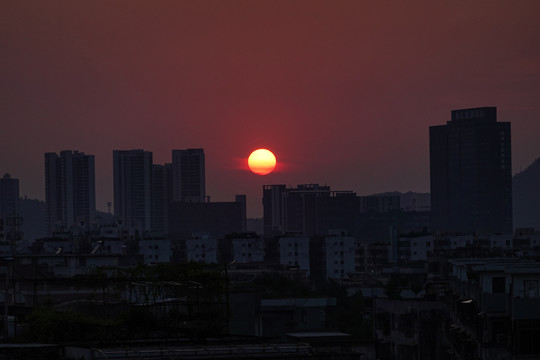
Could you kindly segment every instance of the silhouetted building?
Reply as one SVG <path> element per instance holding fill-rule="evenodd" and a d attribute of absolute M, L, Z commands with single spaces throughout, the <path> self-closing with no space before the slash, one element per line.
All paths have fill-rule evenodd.
<path fill-rule="evenodd" d="M 20 210 L 19 197 L 19 180 L 11 178 L 9 174 L 5 174 L 0 180 L 0 251 L 14 253 L 17 247 L 17 243 L 22 239 Z"/>
<path fill-rule="evenodd" d="M 11 178 L 9 174 L 5 174 L 0 180 L 0 217 L 4 217 L 9 216 L 18 215 L 20 211 L 19 202 L 19 180 L 17 179 Z"/>
<path fill-rule="evenodd" d="M 95 214 L 95 167 L 93 155 L 86 155 L 77 151 L 65 150 L 58 155 L 52 152 L 45 154 L 45 180 L 47 215 L 47 233 L 49 237 L 55 230 L 66 229 L 75 226 L 89 225 L 94 220 Z"/>
<path fill-rule="evenodd" d="M 152 206 L 151 198 L 152 192 L 151 181 L 152 183 L 152 153 L 147 151 L 139 150 L 113 150 L 113 157 L 114 189 L 114 214 L 123 224 L 127 229 L 148 232 L 152 230 L 151 220 Z"/>
<path fill-rule="evenodd" d="M 263 230 L 265 235 L 277 235 L 285 233 L 285 198 L 287 194 L 287 190 L 286 185 L 278 185 L 263 185 Z"/>
<path fill-rule="evenodd" d="M 263 185 L 263 192 L 264 230 L 265 235 L 277 235 L 287 233 L 294 233 L 309 236 L 319 234 L 327 234 L 330 229 L 345 229 L 350 232 L 354 229 L 355 217 L 360 210 L 359 199 L 353 191 L 332 191 L 329 186 L 322 186 L 318 184 L 305 184 L 292 188 L 288 188 L 284 185 Z"/>
<path fill-rule="evenodd" d="M 509 122 L 497 122 L 495 106 L 451 111 L 451 120 L 445 125 L 430 127 L 430 154 L 432 231 L 437 232 L 485 233 L 504 232 L 512 232 L 512 189 L 511 166 L 511 128 Z"/>
<path fill-rule="evenodd" d="M 185 150 L 172 150 L 172 181 L 173 201 L 192 202 L 206 202 L 205 179 L 205 155 L 203 149 L 187 149 Z"/>
<path fill-rule="evenodd" d="M 247 212 L 246 214 L 247 206 L 247 200 L 246 195 L 242 194 L 238 194 L 240 195 L 235 195 L 235 202 L 237 202 L 241 204 L 241 214 L 242 222 L 241 231 L 246 233 L 247 229 Z"/>
<path fill-rule="evenodd" d="M 191 238 L 193 234 L 202 233 L 206 233 L 211 237 L 220 238 L 226 234 L 233 233 L 240 233 L 245 222 L 245 218 L 242 217 L 245 212 L 245 208 L 243 202 L 205 202 L 205 203 L 174 202 L 170 204 L 169 221 L 169 235 L 172 240 L 183 240 Z"/>
<path fill-rule="evenodd" d="M 172 200 L 172 164 L 158 165 L 153 164 L 152 168 L 151 201 L 152 201 L 151 218 L 151 229 L 153 237 L 163 237 L 167 234 L 168 228 L 168 217 L 169 207 Z"/>

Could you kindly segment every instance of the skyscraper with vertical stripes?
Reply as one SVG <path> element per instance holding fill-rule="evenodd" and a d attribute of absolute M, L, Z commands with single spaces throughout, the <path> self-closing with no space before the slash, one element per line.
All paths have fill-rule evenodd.
<path fill-rule="evenodd" d="M 114 215 L 127 229 L 140 231 L 142 233 L 152 231 L 152 223 L 151 219 L 152 215 L 152 153 L 147 151 L 138 149 L 136 150 L 113 150 L 113 157 L 114 197 Z"/>
<path fill-rule="evenodd" d="M 47 218 L 47 233 L 50 237 L 54 231 L 66 231 L 71 227 L 88 226 L 94 220 L 96 208 L 95 199 L 95 164 L 94 155 L 87 155 L 81 152 L 68 150 L 64 150 L 59 155 L 53 152 L 45 153 L 45 183 Z"/>

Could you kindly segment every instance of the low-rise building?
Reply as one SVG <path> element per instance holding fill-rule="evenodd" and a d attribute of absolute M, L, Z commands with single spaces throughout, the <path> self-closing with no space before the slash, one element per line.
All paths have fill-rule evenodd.
<path fill-rule="evenodd" d="M 217 263 L 217 239 L 211 237 L 208 233 L 204 233 L 200 234 L 196 233 L 190 238 L 186 240 L 186 257 L 188 262 L 192 261 L 196 262 L 209 263 Z"/>
<path fill-rule="evenodd" d="M 518 356 L 527 358 L 540 356 L 540 344 L 537 340 L 540 333 L 540 298 L 539 294 L 540 274 L 540 263 L 521 259 L 497 258 L 487 259 L 458 259 L 450 260 L 451 270 L 451 285 L 455 297 L 453 303 L 453 324 L 451 329 L 453 352 L 467 358 L 490 359 L 513 359 Z"/>
<path fill-rule="evenodd" d="M 326 279 L 339 279 L 348 278 L 349 274 L 355 272 L 355 253 L 354 249 L 356 240 L 353 236 L 347 236 L 344 232 L 336 231 L 324 238 L 326 261 Z"/>
<path fill-rule="evenodd" d="M 300 268 L 298 269 L 305 270 L 309 276 L 310 267 L 309 248 L 310 239 L 307 237 L 283 237 L 279 238 L 280 258 L 280 264 L 285 265 L 292 266 L 296 266 Z"/>

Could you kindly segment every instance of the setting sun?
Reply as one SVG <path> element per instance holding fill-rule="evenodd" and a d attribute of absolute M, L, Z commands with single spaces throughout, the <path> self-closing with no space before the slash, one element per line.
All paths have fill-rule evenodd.
<path fill-rule="evenodd" d="M 272 172 L 276 165 L 276 158 L 272 152 L 266 149 L 257 149 L 251 153 L 248 159 L 248 165 L 251 171 L 259 175 L 266 175 Z"/>

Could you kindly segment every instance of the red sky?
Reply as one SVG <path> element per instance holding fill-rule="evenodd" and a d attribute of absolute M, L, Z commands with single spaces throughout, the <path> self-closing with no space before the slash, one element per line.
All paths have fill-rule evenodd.
<path fill-rule="evenodd" d="M 496 105 L 499 121 L 512 121 L 513 171 L 518 173 L 540 155 L 540 0 L 501 1 L 318 1 L 314 0 L 180 1 L 47 1 L 4 1 L 0 3 L 0 122 L 0 171 L 20 179 L 21 195 L 44 199 L 44 153 L 70 149 L 96 155 L 97 207 L 103 211 L 112 199 L 112 150 L 141 148 L 154 153 L 154 163 L 171 162 L 171 149 L 204 148 L 206 153 L 207 192 L 213 201 L 233 201 L 235 194 L 244 193 L 248 195 L 248 216 L 262 216 L 262 184 L 323 183 L 337 190 L 355 190 L 360 196 L 389 190 L 429 192 L 429 170 L 428 127 L 449 121 L 451 109 Z M 257 147 L 271 148 L 279 159 L 277 171 L 264 177 L 249 173 L 245 162 L 250 152 Z"/>

